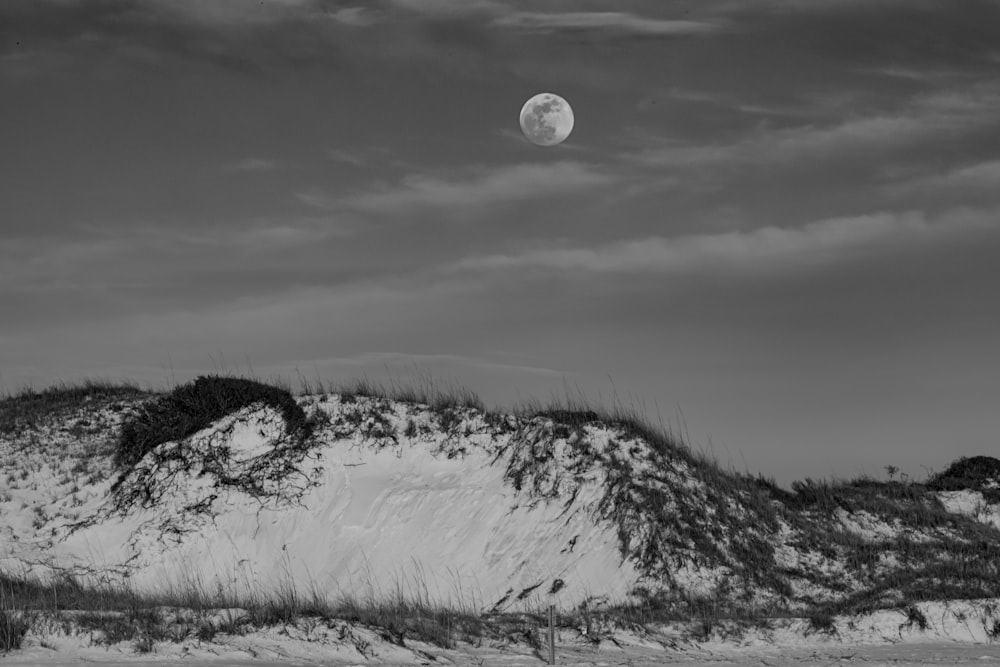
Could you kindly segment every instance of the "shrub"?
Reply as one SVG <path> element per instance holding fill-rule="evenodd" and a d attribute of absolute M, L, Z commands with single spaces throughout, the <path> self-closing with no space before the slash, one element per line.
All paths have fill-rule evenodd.
<path fill-rule="evenodd" d="M 179 386 L 169 394 L 145 406 L 134 416 L 123 424 L 114 457 L 114 465 L 123 475 L 149 452 L 161 444 L 186 438 L 209 426 L 214 422 L 242 408 L 261 402 L 280 411 L 290 434 L 294 434 L 300 441 L 311 435 L 313 426 L 288 390 L 246 379 L 216 376 L 200 376 L 192 383 Z"/>
<path fill-rule="evenodd" d="M 819 610 L 815 610 L 808 615 L 809 627 L 809 631 L 821 632 L 825 634 L 836 634 L 837 630 L 836 628 L 834 616 L 827 611 Z"/>
<path fill-rule="evenodd" d="M 927 630 L 929 626 L 929 623 L 924 613 L 919 608 L 914 605 L 911 605 L 906 608 L 907 619 L 906 626 L 911 628 L 915 623 L 919 628 L 921 630 Z"/>
<path fill-rule="evenodd" d="M 993 478 L 1000 478 L 1000 459 L 988 456 L 975 456 L 971 457 L 962 457 L 955 461 L 944 471 L 934 477 L 938 480 L 949 478 L 983 481 Z"/>
<path fill-rule="evenodd" d="M 802 481 L 793 481 L 791 486 L 795 496 L 792 502 L 797 509 L 811 508 L 823 512 L 831 512 L 839 506 L 839 499 L 833 486 L 828 482 L 821 480 L 814 480 L 807 477 Z"/>
<path fill-rule="evenodd" d="M 974 456 L 972 457 L 962 457 L 955 461 L 946 469 L 930 478 L 927 483 L 928 488 L 938 491 L 949 491 L 970 489 L 982 491 L 986 500 L 994 502 L 1000 501 L 1000 488 L 988 488 L 987 484 L 991 481 L 1000 482 L 1000 459 L 988 456 Z"/>
<path fill-rule="evenodd" d="M 30 620 L 23 614 L 0 610 L 0 651 L 4 652 L 20 649 L 24 638 L 30 626 Z"/>

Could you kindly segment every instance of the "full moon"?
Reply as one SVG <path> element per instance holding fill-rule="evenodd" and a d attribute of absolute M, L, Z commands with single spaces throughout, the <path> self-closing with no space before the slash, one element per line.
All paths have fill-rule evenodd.
<path fill-rule="evenodd" d="M 540 93 L 530 98 L 523 106 L 520 113 L 520 125 L 523 133 L 528 140 L 539 146 L 554 146 L 565 140 L 572 131 L 574 123 L 574 117 L 572 109 L 567 101 L 558 95 L 551 93 Z"/>

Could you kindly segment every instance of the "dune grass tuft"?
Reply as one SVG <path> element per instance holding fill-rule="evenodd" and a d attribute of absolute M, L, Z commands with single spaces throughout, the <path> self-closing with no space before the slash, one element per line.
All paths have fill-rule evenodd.
<path fill-rule="evenodd" d="M 0 609 L 0 652 L 4 653 L 21 648 L 24 638 L 30 627 L 30 618 L 23 613 Z"/>
<path fill-rule="evenodd" d="M 177 387 L 167 395 L 143 407 L 138 414 L 123 423 L 113 463 L 119 471 L 126 472 L 147 454 L 159 445 L 174 440 L 181 440 L 209 426 L 215 421 L 240 409 L 260 402 L 281 411 L 288 430 L 301 440 L 312 434 L 313 424 L 288 390 L 245 378 L 214 376 L 200 376 L 192 382 Z"/>

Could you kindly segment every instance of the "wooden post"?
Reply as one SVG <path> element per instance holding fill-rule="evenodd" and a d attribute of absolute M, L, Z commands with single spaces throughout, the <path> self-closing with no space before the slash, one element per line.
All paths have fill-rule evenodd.
<path fill-rule="evenodd" d="M 549 655 L 548 664 L 553 665 L 555 664 L 555 634 L 554 630 L 555 618 L 555 606 L 551 603 L 549 606 L 549 624 L 548 633 Z"/>

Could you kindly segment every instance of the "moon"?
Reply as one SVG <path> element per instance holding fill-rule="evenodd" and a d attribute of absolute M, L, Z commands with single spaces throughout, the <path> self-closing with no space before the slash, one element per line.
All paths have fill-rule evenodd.
<path fill-rule="evenodd" d="M 527 100 L 521 110 L 519 119 L 522 132 L 527 139 L 538 146 L 554 146 L 565 140 L 572 131 L 574 124 L 574 115 L 571 107 L 565 99 L 553 93 L 539 93 Z"/>

